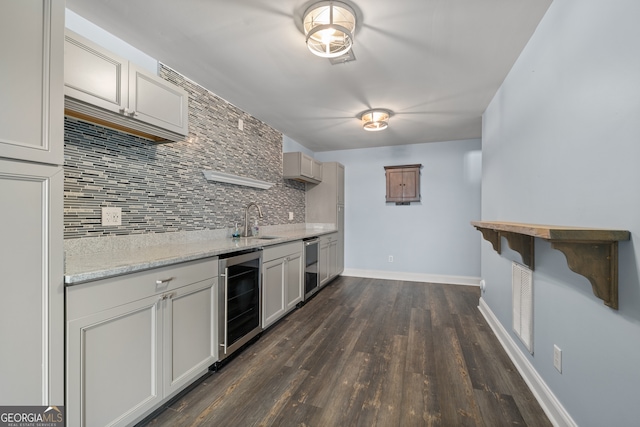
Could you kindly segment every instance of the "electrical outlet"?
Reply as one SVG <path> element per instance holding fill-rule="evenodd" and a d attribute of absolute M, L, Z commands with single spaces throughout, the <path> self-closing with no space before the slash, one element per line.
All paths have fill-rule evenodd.
<path fill-rule="evenodd" d="M 388 256 L 388 261 L 389 263 L 393 263 L 394 261 L 394 257 L 391 255 Z"/>
<path fill-rule="evenodd" d="M 243 129 L 243 121 L 242 119 L 238 119 L 238 129 L 242 131 Z"/>
<path fill-rule="evenodd" d="M 102 226 L 117 226 L 121 225 L 121 207 L 102 207 Z"/>
<path fill-rule="evenodd" d="M 558 346 L 554 344 L 554 348 L 553 359 L 554 366 L 558 372 L 562 373 L 562 351 Z"/>
<path fill-rule="evenodd" d="M 293 212 L 289 212 L 289 220 L 293 220 L 294 218 L 294 214 Z"/>

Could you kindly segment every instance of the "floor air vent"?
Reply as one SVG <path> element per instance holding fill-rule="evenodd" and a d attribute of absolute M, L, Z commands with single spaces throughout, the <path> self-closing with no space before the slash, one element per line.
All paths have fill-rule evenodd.
<path fill-rule="evenodd" d="M 514 262 L 512 265 L 512 299 L 513 321 L 513 330 L 531 354 L 533 354 L 533 300 L 532 271 L 524 266 Z"/>

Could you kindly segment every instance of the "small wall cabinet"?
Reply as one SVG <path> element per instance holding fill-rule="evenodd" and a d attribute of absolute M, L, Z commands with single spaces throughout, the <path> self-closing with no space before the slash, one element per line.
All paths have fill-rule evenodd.
<path fill-rule="evenodd" d="M 71 31 L 67 30 L 65 38 L 64 58 L 65 68 L 64 80 L 65 106 L 65 113 L 73 117 L 110 127 L 155 141 L 180 140 L 188 134 L 188 95 L 185 90 L 150 73 L 121 57 L 99 46 Z"/>
<path fill-rule="evenodd" d="M 303 296 L 302 265 L 302 241 L 297 241 L 263 249 L 263 256 L 262 309 L 262 327 L 266 328 L 281 318 L 295 307 L 297 303 L 301 301 Z"/>
<path fill-rule="evenodd" d="M 420 174 L 421 164 L 413 165 L 385 166 L 386 182 L 386 202 L 395 202 L 396 204 L 407 205 L 411 202 L 420 202 Z"/>
<path fill-rule="evenodd" d="M 301 152 L 291 152 L 287 153 L 283 153 L 283 178 L 288 179 L 293 179 L 316 184 L 322 181 L 323 175 L 323 167 L 322 163 L 307 155 Z"/>

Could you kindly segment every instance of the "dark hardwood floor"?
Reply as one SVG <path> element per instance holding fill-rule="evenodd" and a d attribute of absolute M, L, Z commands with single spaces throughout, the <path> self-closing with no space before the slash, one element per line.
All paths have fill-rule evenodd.
<path fill-rule="evenodd" d="M 367 426 L 551 426 L 549 421 L 478 310 L 479 289 L 474 287 L 339 277 L 305 305 L 266 331 L 260 339 L 148 423 L 149 426 Z"/>

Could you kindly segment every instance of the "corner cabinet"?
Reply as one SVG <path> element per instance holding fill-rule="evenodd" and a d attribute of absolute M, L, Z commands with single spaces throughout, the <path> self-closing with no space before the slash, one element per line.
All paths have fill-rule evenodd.
<path fill-rule="evenodd" d="M 386 202 L 395 202 L 396 204 L 407 205 L 411 202 L 419 202 L 421 197 L 420 192 L 420 170 L 423 165 L 415 164 L 416 165 L 385 166 L 386 184 Z"/>
<path fill-rule="evenodd" d="M 323 178 L 323 164 L 309 156 L 301 152 L 291 152 L 287 153 L 283 153 L 283 178 L 288 179 L 294 179 L 305 182 L 316 184 L 321 182 Z"/>
<path fill-rule="evenodd" d="M 180 140 L 188 134 L 188 95 L 185 90 L 154 75 L 71 31 L 67 30 L 65 38 L 64 51 L 65 72 L 64 73 L 65 113 L 70 116 L 102 125 L 156 141 L 171 140 Z"/>
<path fill-rule="evenodd" d="M 217 310 L 217 257 L 67 287 L 67 426 L 127 426 L 139 421 L 206 372 L 217 359 L 217 328 L 215 322 Z"/>
<path fill-rule="evenodd" d="M 265 248 L 263 253 L 262 282 L 262 327 L 266 328 L 281 318 L 287 313 L 295 308 L 296 304 L 303 300 L 303 265 L 302 258 L 303 248 L 301 240 Z"/>

